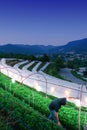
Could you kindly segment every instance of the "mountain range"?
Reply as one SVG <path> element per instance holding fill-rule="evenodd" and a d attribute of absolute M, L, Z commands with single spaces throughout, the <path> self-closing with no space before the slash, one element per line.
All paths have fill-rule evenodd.
<path fill-rule="evenodd" d="M 49 46 L 41 45 L 32 45 L 16 44 L 12 44 L 0 45 L 0 53 L 7 53 L 22 54 L 34 54 L 32 55 L 41 54 L 48 53 L 46 54 L 59 53 L 67 53 L 82 54 L 87 54 L 87 38 L 83 39 L 74 41 L 72 41 L 64 45 L 60 46 L 55 46 L 47 45 Z"/>

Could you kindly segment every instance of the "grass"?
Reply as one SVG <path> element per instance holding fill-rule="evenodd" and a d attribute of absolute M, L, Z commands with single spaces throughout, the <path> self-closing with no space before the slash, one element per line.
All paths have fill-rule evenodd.
<path fill-rule="evenodd" d="M 37 69 L 38 72 L 46 63 L 47 62 L 42 62 Z"/>
<path fill-rule="evenodd" d="M 23 64 L 22 64 L 18 67 L 21 69 L 26 65 L 30 62 L 28 62 Z"/>
<path fill-rule="evenodd" d="M 28 68 L 29 71 L 33 71 L 32 70 L 38 62 L 37 61 L 33 63 L 35 64 L 33 64 L 29 67 Z"/>

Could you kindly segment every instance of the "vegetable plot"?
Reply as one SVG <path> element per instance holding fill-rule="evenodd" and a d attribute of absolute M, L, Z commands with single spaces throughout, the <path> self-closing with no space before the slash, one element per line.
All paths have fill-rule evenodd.
<path fill-rule="evenodd" d="M 18 98 L 22 100 L 26 105 L 29 105 L 35 109 L 35 111 L 37 111 L 42 114 L 46 117 L 48 116 L 49 112 L 48 107 L 49 102 L 50 104 L 51 99 L 47 98 L 46 98 L 36 91 L 33 90 L 18 83 L 17 82 L 11 85 L 11 89 L 10 86 L 10 81 L 11 83 L 10 79 L 3 75 L 0 76 L 1 87 L 12 93 L 12 95 L 13 95 Z M 78 128 L 78 110 L 68 106 L 69 107 L 62 107 L 59 112 L 59 116 L 61 121 L 64 126 L 70 130 L 77 130 Z M 81 130 L 83 130 L 84 122 L 85 112 L 81 112 Z M 3 81 L 5 80 L 6 86 L 5 85 Z"/>

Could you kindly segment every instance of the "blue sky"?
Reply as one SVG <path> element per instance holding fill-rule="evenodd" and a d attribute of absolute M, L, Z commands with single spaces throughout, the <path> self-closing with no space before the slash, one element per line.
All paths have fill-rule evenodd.
<path fill-rule="evenodd" d="M 87 38 L 87 0 L 0 0 L 0 44 L 14 43 L 19 44 L 21 43 L 26 44 L 34 44 L 53 45 L 61 45 L 65 44 L 70 41 L 86 38 Z"/>

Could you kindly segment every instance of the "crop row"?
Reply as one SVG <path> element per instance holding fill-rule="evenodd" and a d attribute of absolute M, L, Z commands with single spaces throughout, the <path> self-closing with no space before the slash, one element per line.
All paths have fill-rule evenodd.
<path fill-rule="evenodd" d="M 45 114 L 47 117 L 48 113 L 48 104 L 50 103 L 51 99 L 43 97 L 43 96 L 36 91 L 31 89 L 32 88 L 26 87 L 25 86 L 20 84 L 20 83 L 15 82 L 14 84 L 11 84 L 11 80 L 7 77 L 3 75 L 1 75 L 0 78 L 1 87 L 2 87 L 13 94 L 13 95 L 17 97 L 28 104 L 32 105 L 30 106 L 33 107 L 39 111 L 43 114 Z"/>
<path fill-rule="evenodd" d="M 6 117 L 8 117 L 9 115 L 10 121 L 15 122 L 17 123 L 15 123 L 16 127 L 16 130 L 22 129 L 23 130 L 37 130 L 35 129 L 42 130 L 53 130 L 51 129 L 57 130 L 59 129 L 58 126 L 56 126 L 53 122 L 49 121 L 46 120 L 45 116 L 42 116 L 38 111 L 34 111 L 34 109 L 33 109 L 28 105 L 12 95 L 8 92 L 4 90 L 1 87 L 0 90 L 0 110 L 3 110 Z"/>
<path fill-rule="evenodd" d="M 34 104 L 34 108 L 36 111 L 36 109 L 40 112 L 46 116 L 47 116 L 49 112 L 48 109 L 48 105 L 51 100 L 52 99 L 46 98 L 44 97 L 35 91 L 32 90 L 24 86 L 17 83 L 11 85 L 11 89 L 9 85 L 9 80 L 6 80 L 6 77 L 5 79 L 6 82 L 5 83 L 7 84 L 6 87 L 7 90 L 13 92 L 11 93 L 15 93 L 13 94 L 27 103 L 29 103 L 32 107 Z M 74 110 L 73 108 L 69 107 L 62 107 L 59 112 L 59 116 L 62 123 L 62 124 L 71 130 L 77 130 L 78 124 L 78 110 Z M 84 122 L 84 118 L 85 112 L 81 112 L 81 130 L 83 129 Z M 4 87 L 3 85 L 0 86 Z M 3 75 L 2 78 L 3 80 Z"/>
<path fill-rule="evenodd" d="M 5 120 L 3 120 L 0 116 L 0 130 L 13 130 L 11 126 L 9 125 L 11 124 L 7 124 L 9 123 Z"/>

